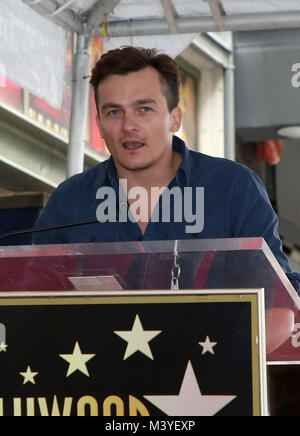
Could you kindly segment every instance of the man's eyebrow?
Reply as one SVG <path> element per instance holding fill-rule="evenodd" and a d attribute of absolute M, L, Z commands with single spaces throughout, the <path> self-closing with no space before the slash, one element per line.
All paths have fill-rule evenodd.
<path fill-rule="evenodd" d="M 101 105 L 101 110 L 105 110 L 111 108 L 119 108 L 122 106 L 119 104 L 111 102 L 109 102 L 105 103 L 102 107 Z"/>
<path fill-rule="evenodd" d="M 137 100 L 132 104 L 136 105 L 153 104 L 157 104 L 157 102 L 153 99 L 149 98 L 145 98 L 147 99 L 139 99 Z"/>
<path fill-rule="evenodd" d="M 149 98 L 145 98 L 143 99 L 139 99 L 133 102 L 132 105 L 135 106 L 149 104 L 157 104 L 156 100 Z M 105 110 L 113 108 L 121 108 L 122 106 L 123 105 L 116 103 L 112 102 L 108 102 L 101 106 L 101 110 Z"/>

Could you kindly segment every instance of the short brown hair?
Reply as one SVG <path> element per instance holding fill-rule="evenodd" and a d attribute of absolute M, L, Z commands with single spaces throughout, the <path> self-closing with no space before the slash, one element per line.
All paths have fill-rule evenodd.
<path fill-rule="evenodd" d="M 147 49 L 128 46 L 125 46 L 119 49 L 112 50 L 103 55 L 96 65 L 92 72 L 92 76 L 90 82 L 94 90 L 94 94 L 97 107 L 99 103 L 98 98 L 98 84 L 111 74 L 126 75 L 132 72 L 137 72 L 145 68 L 150 66 L 158 71 L 163 87 L 164 94 L 167 100 L 168 108 L 170 112 L 178 106 L 179 100 L 180 76 L 179 68 L 177 64 L 172 58 L 165 54 L 161 54 L 155 49 Z"/>

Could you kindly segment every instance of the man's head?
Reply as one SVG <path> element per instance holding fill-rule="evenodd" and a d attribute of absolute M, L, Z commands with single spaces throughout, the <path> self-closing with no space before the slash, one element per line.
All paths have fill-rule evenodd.
<path fill-rule="evenodd" d="M 156 168 L 157 173 L 163 174 L 170 170 L 173 160 L 172 141 L 174 133 L 180 129 L 182 113 L 178 105 L 179 95 L 179 76 L 177 64 L 166 55 L 158 55 L 156 50 L 137 49 L 128 46 L 122 49 L 109 52 L 101 58 L 93 72 L 91 83 L 94 88 L 98 112 L 97 122 L 100 133 L 115 163 L 119 176 L 132 175 L 132 171 L 138 171 L 151 170 L 151 176 Z"/>
<path fill-rule="evenodd" d="M 91 84 L 94 90 L 95 100 L 98 109 L 99 105 L 98 87 L 101 82 L 110 75 L 114 74 L 123 76 L 131 73 L 140 71 L 148 67 L 153 67 L 159 74 L 163 92 L 167 100 L 168 108 L 170 112 L 178 106 L 179 100 L 180 76 L 178 65 L 174 60 L 167 55 L 161 54 L 155 49 L 148 49 L 125 46 L 124 48 L 112 50 L 103 55 L 92 71 Z"/>

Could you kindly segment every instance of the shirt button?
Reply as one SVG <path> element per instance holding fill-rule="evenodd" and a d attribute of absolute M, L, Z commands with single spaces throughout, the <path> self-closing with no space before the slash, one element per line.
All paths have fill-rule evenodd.
<path fill-rule="evenodd" d="M 126 202 L 122 202 L 120 205 L 120 209 L 123 211 L 127 210 L 127 203 Z"/>

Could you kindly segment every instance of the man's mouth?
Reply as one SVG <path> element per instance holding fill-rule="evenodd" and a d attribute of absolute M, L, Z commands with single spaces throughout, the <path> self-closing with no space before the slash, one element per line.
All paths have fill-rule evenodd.
<path fill-rule="evenodd" d="M 145 144 L 145 143 L 138 141 L 125 141 L 123 144 L 123 146 L 124 148 L 132 150 L 142 148 Z"/>

